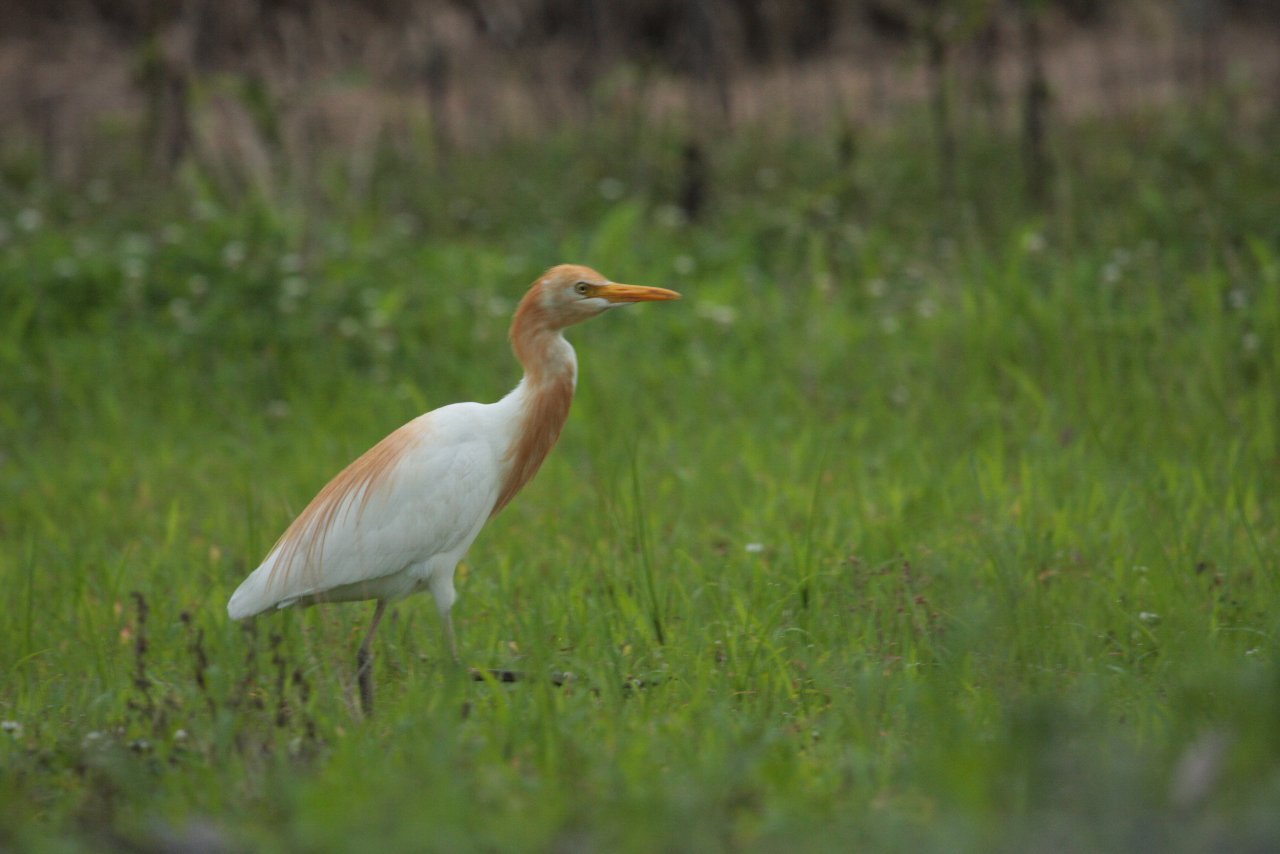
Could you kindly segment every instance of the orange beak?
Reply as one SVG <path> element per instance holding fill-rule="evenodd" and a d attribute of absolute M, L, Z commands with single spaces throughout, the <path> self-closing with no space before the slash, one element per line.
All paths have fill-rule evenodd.
<path fill-rule="evenodd" d="M 663 288 L 614 283 L 611 282 L 596 286 L 591 296 L 601 297 L 615 303 L 630 303 L 648 301 L 663 301 L 680 299 L 681 295 L 677 292 Z"/>

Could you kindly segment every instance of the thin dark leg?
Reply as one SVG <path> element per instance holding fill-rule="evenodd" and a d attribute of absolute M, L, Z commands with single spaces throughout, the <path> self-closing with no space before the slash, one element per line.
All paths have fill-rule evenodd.
<path fill-rule="evenodd" d="M 386 605 L 385 600 L 377 600 L 374 613 L 370 627 L 357 653 L 357 676 L 360 692 L 362 710 L 365 716 L 372 716 L 374 695 L 373 686 L 371 645 L 373 637 L 385 611 Z"/>

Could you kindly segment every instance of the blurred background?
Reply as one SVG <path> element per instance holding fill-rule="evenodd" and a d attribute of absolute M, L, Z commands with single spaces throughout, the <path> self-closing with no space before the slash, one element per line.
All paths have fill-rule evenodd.
<path fill-rule="evenodd" d="M 0 4 L 0 588 L 0 851 L 352 850 L 830 851 L 835 827 L 860 851 L 1280 851 L 1280 210 L 1280 1 L 1259 0 L 8 0 Z M 327 478 L 401 422 L 443 403 L 498 399 L 519 376 L 505 339 L 515 301 L 541 269 L 567 260 L 686 297 L 573 330 L 584 367 L 561 445 L 523 495 L 485 530 L 460 576 L 459 635 L 469 662 L 582 676 L 582 689 L 455 684 L 427 601 L 397 607 L 379 631 L 379 720 L 354 725 L 352 653 L 368 621 L 365 607 L 314 609 L 244 628 L 225 619 L 225 599 Z"/>
<path fill-rule="evenodd" d="M 844 164 L 854 160 L 862 133 L 910 115 L 927 127 L 941 189 L 955 188 L 958 154 L 967 137 L 995 132 L 1019 136 L 1027 191 L 1042 196 L 1049 183 L 1055 127 L 1071 120 L 1139 114 L 1159 106 L 1225 95 L 1231 121 L 1280 110 L 1280 4 L 1266 0 L 643 0 L 376 0 L 360 3 L 314 0 L 7 0 L 0 36 L 0 160 L 9 186 L 38 179 L 75 183 L 125 154 L 139 157 L 162 174 L 193 165 L 224 189 L 250 188 L 270 194 L 313 180 L 327 154 L 341 155 L 347 190 L 368 193 L 384 162 L 436 165 L 474 147 L 531 138 L 568 128 L 611 127 L 611 147 L 672 127 L 683 177 L 670 191 L 687 215 L 696 215 L 715 187 L 705 174 L 707 147 L 721 135 L 745 127 L 828 135 Z"/>

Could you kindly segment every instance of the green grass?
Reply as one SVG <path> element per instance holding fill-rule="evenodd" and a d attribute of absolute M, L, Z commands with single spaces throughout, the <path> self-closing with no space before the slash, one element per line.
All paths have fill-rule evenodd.
<path fill-rule="evenodd" d="M 0 719 L 0 848 L 59 851 L 189 844 L 201 835 L 253 850 L 349 850 L 356 843 L 425 850 L 1197 850 L 1280 845 L 1280 667 L 1274 638 L 1280 618 L 1280 228 L 1275 130 L 1165 113 L 1115 127 L 1076 127 L 1058 140 L 1055 204 L 1046 214 L 1022 203 L 1010 143 L 968 140 L 959 201 L 939 199 L 917 133 L 869 134 L 852 169 L 838 171 L 828 139 L 743 134 L 713 150 L 715 201 L 705 221 L 683 226 L 664 203 L 677 181 L 678 145 L 658 133 L 627 155 L 606 136 L 500 147 L 442 171 L 389 162 L 362 199 L 325 177 L 309 197 L 236 200 L 192 169 L 164 190 L 124 173 L 75 193 L 14 181 L 0 191 Z M 685 302 L 633 308 L 572 331 L 582 365 L 578 397 L 562 442 L 532 486 L 482 534 L 460 574 L 456 626 L 469 664 L 577 674 L 572 685 L 470 683 L 450 667 L 429 597 L 396 605 L 377 644 L 378 717 L 361 721 L 354 698 L 353 654 L 371 608 L 352 605 L 283 613 L 246 628 L 225 619 L 225 599 L 314 492 L 347 461 L 418 411 L 460 399 L 495 400 L 519 378 L 504 338 L 512 304 L 541 268 L 560 261 L 586 262 L 621 280 L 680 288 Z"/>

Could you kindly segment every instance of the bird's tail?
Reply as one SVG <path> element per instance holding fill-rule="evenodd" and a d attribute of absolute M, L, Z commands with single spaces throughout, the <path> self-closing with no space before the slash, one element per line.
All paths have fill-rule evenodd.
<path fill-rule="evenodd" d="M 268 589 L 267 581 L 270 576 L 271 561 L 268 560 L 247 577 L 234 592 L 228 602 L 227 609 L 229 617 L 234 620 L 246 619 L 277 607 L 277 603 Z"/>

